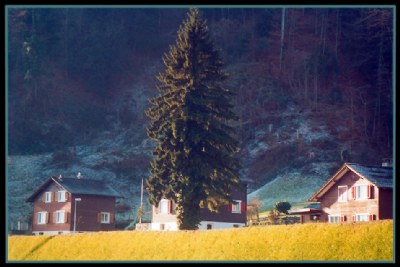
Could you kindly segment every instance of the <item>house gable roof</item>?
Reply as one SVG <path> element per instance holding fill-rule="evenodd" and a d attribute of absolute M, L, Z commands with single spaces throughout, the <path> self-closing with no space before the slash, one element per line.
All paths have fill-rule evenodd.
<path fill-rule="evenodd" d="M 50 183 L 54 182 L 62 187 L 67 191 L 73 194 L 92 195 L 103 196 L 120 197 L 124 197 L 108 185 L 102 181 L 96 180 L 87 179 L 67 178 L 58 179 L 58 178 L 51 177 L 43 183 L 27 200 L 27 202 L 33 202 L 37 195 L 41 193 Z"/>
<path fill-rule="evenodd" d="M 359 176 L 367 180 L 376 186 L 380 188 L 393 188 L 393 172 L 392 167 L 388 167 L 364 166 L 359 164 L 353 163 L 345 163 L 321 188 L 309 198 L 309 201 L 317 201 L 339 180 L 349 171 L 353 172 Z"/>
<path fill-rule="evenodd" d="M 381 188 L 393 188 L 393 172 L 392 167 L 368 167 L 353 163 L 348 163 L 347 166 L 360 176 L 368 180 L 375 185 Z"/>

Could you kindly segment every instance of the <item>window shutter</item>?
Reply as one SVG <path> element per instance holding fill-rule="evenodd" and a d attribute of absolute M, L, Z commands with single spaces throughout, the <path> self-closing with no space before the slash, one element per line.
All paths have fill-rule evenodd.
<path fill-rule="evenodd" d="M 347 219 L 345 215 L 341 216 L 343 217 L 343 222 L 347 221 Z"/>
<path fill-rule="evenodd" d="M 228 212 L 232 212 L 232 204 L 230 203 L 229 202 L 227 208 Z"/>
<path fill-rule="evenodd" d="M 375 215 L 371 214 L 369 216 L 369 221 L 373 221 L 374 220 L 374 216 Z"/>
<path fill-rule="evenodd" d="M 354 215 L 352 215 L 352 221 L 355 222 L 356 222 L 356 216 Z"/>
<path fill-rule="evenodd" d="M 351 189 L 351 196 L 354 201 L 355 198 L 355 186 L 352 186 Z"/>
<path fill-rule="evenodd" d="M 64 212 L 64 223 L 68 223 L 69 219 L 68 221 L 69 217 L 68 219 L 69 215 L 69 212 Z"/>
<path fill-rule="evenodd" d="M 246 211 L 246 205 L 245 201 L 242 201 L 241 204 L 241 213 L 247 212 Z"/>
<path fill-rule="evenodd" d="M 340 222 L 343 222 L 344 220 L 343 216 L 340 216 Z"/>
<path fill-rule="evenodd" d="M 371 199 L 372 195 L 371 193 L 372 187 L 370 184 L 367 186 L 367 198 L 370 199 Z"/>
<path fill-rule="evenodd" d="M 45 220 L 46 224 L 49 223 L 49 215 L 50 215 L 47 211 L 46 213 L 46 219 Z"/>
<path fill-rule="evenodd" d="M 114 223 L 114 214 L 112 213 L 110 213 L 110 223 Z"/>
<path fill-rule="evenodd" d="M 101 223 L 101 212 L 99 212 L 97 216 L 97 219 L 98 223 Z"/>
<path fill-rule="evenodd" d="M 65 200 L 68 201 L 69 199 L 69 192 L 65 192 Z"/>
<path fill-rule="evenodd" d="M 172 213 L 172 201 L 170 200 L 168 200 L 168 212 L 169 214 Z"/>

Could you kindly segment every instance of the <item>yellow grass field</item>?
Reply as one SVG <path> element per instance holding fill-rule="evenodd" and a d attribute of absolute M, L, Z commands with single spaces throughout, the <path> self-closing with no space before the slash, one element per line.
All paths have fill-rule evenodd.
<path fill-rule="evenodd" d="M 8 262 L 27 261 L 161 261 L 305 261 L 370 261 L 393 262 L 393 220 L 372 222 L 329 224 L 325 223 L 265 226 L 259 226 L 221 230 L 165 232 L 157 231 L 122 231 L 72 234 L 53 236 L 8 236 Z"/>

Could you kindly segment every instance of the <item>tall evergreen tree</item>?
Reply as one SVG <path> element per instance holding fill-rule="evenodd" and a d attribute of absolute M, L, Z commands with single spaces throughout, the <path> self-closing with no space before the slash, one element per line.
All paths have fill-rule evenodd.
<path fill-rule="evenodd" d="M 157 206 L 162 197 L 175 201 L 179 229 L 193 230 L 198 228 L 200 221 L 200 208 L 207 208 L 212 211 L 218 211 L 221 206 L 233 202 L 230 195 L 232 188 L 239 184 L 239 162 L 235 155 L 239 150 L 239 143 L 234 137 L 234 130 L 228 123 L 239 118 L 231 111 L 233 107 L 230 103 L 234 93 L 224 87 L 222 83 L 227 78 L 227 74 L 221 70 L 223 65 L 218 51 L 214 46 L 211 40 L 206 22 L 202 17 L 198 9 L 190 9 L 188 17 L 178 29 L 176 44 L 170 47 L 170 51 L 164 55 L 165 72 L 157 76 L 160 83 L 158 87 L 161 94 L 157 97 L 151 100 L 151 107 L 146 111 L 146 115 L 151 119 L 148 129 L 148 136 L 158 143 L 153 152 L 154 158 L 151 164 L 151 175 L 147 181 L 147 190 L 150 195 L 150 203 Z"/>

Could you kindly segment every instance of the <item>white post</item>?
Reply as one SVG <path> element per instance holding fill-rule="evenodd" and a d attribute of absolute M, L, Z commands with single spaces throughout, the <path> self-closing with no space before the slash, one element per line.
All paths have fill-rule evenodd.
<path fill-rule="evenodd" d="M 81 201 L 81 198 L 75 198 L 74 209 L 74 224 L 73 231 L 75 234 L 76 230 L 76 207 L 77 201 Z"/>

